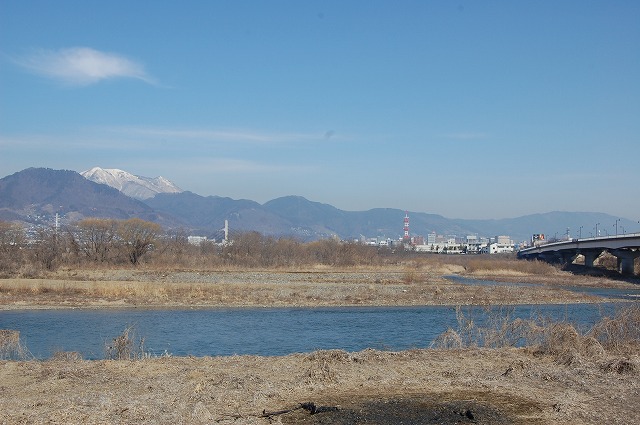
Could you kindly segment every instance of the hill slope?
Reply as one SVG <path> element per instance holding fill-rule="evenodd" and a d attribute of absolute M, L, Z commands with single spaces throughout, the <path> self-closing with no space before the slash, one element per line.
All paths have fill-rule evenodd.
<path fill-rule="evenodd" d="M 53 215 L 57 214 L 66 216 L 68 220 L 77 220 L 87 217 L 107 217 L 121 219 L 135 217 L 162 222 L 164 217 L 154 212 L 149 206 L 137 200 L 131 198 L 108 186 L 89 181 L 75 171 L 57 170 L 42 168 L 30 168 L 0 179 L 0 217 L 12 219 L 19 219 L 26 222 L 46 222 Z"/>

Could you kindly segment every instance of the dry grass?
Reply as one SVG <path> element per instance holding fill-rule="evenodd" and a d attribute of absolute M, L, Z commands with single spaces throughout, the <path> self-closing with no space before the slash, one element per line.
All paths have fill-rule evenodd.
<path fill-rule="evenodd" d="M 105 348 L 106 359 L 115 360 L 135 360 L 142 359 L 147 357 L 144 348 L 144 337 L 139 337 L 136 333 L 135 326 L 128 326 L 123 332 L 112 340 Z"/>
<path fill-rule="evenodd" d="M 528 319 L 513 318 L 513 308 L 501 306 L 485 309 L 486 320 L 476 317 L 459 307 L 456 310 L 458 325 L 457 329 L 449 329 L 438 337 L 432 344 L 432 348 L 484 348 L 525 347 L 536 355 L 550 355 L 562 364 L 569 365 L 584 358 L 593 359 L 605 358 L 605 354 L 624 355 L 637 355 L 640 345 L 640 304 L 631 304 L 616 313 L 614 317 L 604 317 L 589 330 L 581 334 L 573 324 L 562 322 L 552 322 L 544 318 Z M 635 371 L 639 366 L 638 361 L 634 360 L 628 365 L 610 365 L 605 368 Z"/>
<path fill-rule="evenodd" d="M 35 279 L 16 279 L 0 280 L 0 305 L 5 308 L 90 306 L 94 307 L 117 306 L 283 306 L 392 305 L 466 305 L 595 302 L 598 298 L 550 287 L 479 286 L 455 284 L 428 270 L 411 268 L 398 271 L 379 270 L 340 272 L 333 271 L 283 272 L 268 271 L 218 272 L 176 272 L 172 273 L 140 272 L 115 272 L 96 275 L 84 274 L 70 277 L 74 279 L 91 277 L 97 280 Z"/>
<path fill-rule="evenodd" d="M 636 357 L 606 358 L 593 362 L 562 363 L 547 355 L 533 353 L 527 349 L 502 348 L 496 349 L 417 350 L 394 352 L 367 350 L 356 353 L 332 350 L 278 357 L 259 357 L 255 356 L 156 358 L 133 362 L 129 360 L 18 362 L 0 361 L 0 423 L 140 423 L 241 424 L 303 423 L 328 424 L 365 423 L 364 418 L 381 417 L 375 421 L 367 419 L 367 423 L 391 424 L 400 422 L 397 415 L 417 415 L 412 418 L 404 417 L 403 423 L 430 423 L 565 424 L 638 423 L 640 418 L 635 401 L 640 390 Z M 296 408 L 307 402 L 338 408 L 315 415 Z M 468 410 L 474 414 L 473 422 L 460 415 Z M 263 412 L 292 412 L 267 416 Z M 437 422 L 428 422 L 429 415 L 437 416 Z"/>
<path fill-rule="evenodd" d="M 593 338 L 607 350 L 616 353 L 622 353 L 637 352 L 640 347 L 640 305 L 636 303 L 630 307 L 620 311 L 616 316 L 609 318 L 605 318 L 594 326 L 589 332 L 589 336 Z"/>
<path fill-rule="evenodd" d="M 500 274 L 533 275 L 550 276 L 560 273 L 558 267 L 542 261 L 525 261 L 510 257 L 496 257 L 496 258 L 481 256 L 475 256 L 464 263 L 465 271 L 471 274 Z"/>
<path fill-rule="evenodd" d="M 25 360 L 31 356 L 27 348 L 22 342 L 20 338 L 20 332 L 15 330 L 0 330 L 0 359 L 4 360 L 8 359 L 21 360 Z"/>

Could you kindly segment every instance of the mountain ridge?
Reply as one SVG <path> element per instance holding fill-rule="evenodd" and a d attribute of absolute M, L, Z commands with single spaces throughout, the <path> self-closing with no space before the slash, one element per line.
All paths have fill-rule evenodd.
<path fill-rule="evenodd" d="M 172 223 L 173 219 L 167 219 L 144 203 L 132 198 L 109 186 L 88 180 L 75 171 L 67 170 L 54 170 L 46 168 L 29 168 L 0 179 L 0 219 L 20 220 L 29 223 L 36 223 L 46 219 L 45 217 L 57 214 L 68 215 L 69 220 L 79 220 L 86 217 L 104 217 L 120 219 L 136 217 L 165 224 Z"/>
<path fill-rule="evenodd" d="M 142 200 L 148 199 L 160 193 L 178 193 L 183 191 L 172 182 L 161 176 L 153 178 L 135 175 L 123 170 L 117 169 L 104 169 L 100 167 L 94 167 L 79 174 L 96 183 L 105 184 L 118 190 L 126 195 L 135 199 Z"/>
<path fill-rule="evenodd" d="M 87 217 L 105 217 L 122 219 L 136 217 L 157 222 L 170 229 L 183 229 L 192 234 L 207 236 L 219 239 L 226 219 L 232 232 L 255 231 L 275 237 L 289 236 L 304 240 L 314 240 L 329 237 L 338 237 L 343 239 L 378 238 L 396 239 L 402 236 L 405 209 L 375 208 L 363 211 L 345 211 L 328 204 L 313 201 L 294 195 L 280 197 L 261 204 L 251 200 L 214 196 L 203 196 L 187 191 L 172 193 L 160 193 L 143 201 L 134 199 L 107 185 L 94 182 L 73 171 L 30 168 L 0 179 L 0 219 L 22 221 L 26 223 L 42 223 L 57 213 L 70 222 Z M 548 213 L 537 213 L 508 219 L 450 219 L 437 214 L 409 211 L 411 235 L 422 235 L 426 240 L 428 233 L 435 232 L 440 235 L 455 235 L 462 237 L 471 234 L 488 237 L 507 235 L 517 242 L 530 239 L 532 233 L 546 233 L 548 238 L 565 236 L 568 227 L 572 237 L 587 237 L 595 235 L 594 227 L 597 222 L 600 235 L 615 233 L 614 223 L 618 225 L 620 233 L 638 231 L 639 225 L 631 220 L 618 218 L 604 213 L 552 211 Z"/>

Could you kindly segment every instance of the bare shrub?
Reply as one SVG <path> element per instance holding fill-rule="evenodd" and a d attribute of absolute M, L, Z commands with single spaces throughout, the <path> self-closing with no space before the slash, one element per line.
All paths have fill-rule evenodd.
<path fill-rule="evenodd" d="M 577 330 L 571 324 L 565 323 L 558 323 L 552 325 L 548 334 L 541 346 L 541 351 L 547 354 L 559 354 L 573 350 L 579 350 L 581 346 L 581 337 Z"/>
<path fill-rule="evenodd" d="M 592 358 L 596 358 L 601 357 L 605 355 L 605 350 L 598 340 L 591 336 L 586 336 L 588 337 L 583 338 L 582 342 L 581 351 L 588 357 Z"/>
<path fill-rule="evenodd" d="M 416 270 L 410 270 L 412 269 L 405 271 L 402 276 L 402 281 L 407 284 L 423 282 L 424 280 L 424 275 Z"/>
<path fill-rule="evenodd" d="M 527 347 L 535 355 L 551 355 L 559 364 L 572 365 L 586 359 L 596 359 L 606 357 L 607 353 L 637 354 L 640 343 L 640 306 L 635 304 L 621 310 L 612 318 L 604 317 L 589 331 L 582 334 L 571 323 L 550 321 L 544 318 L 527 319 L 513 318 L 513 307 L 492 307 L 484 310 L 485 316 L 484 320 L 475 317 L 473 311 L 467 313 L 459 306 L 456 310 L 458 329 L 449 329 L 437 337 L 430 345 L 435 348 L 456 348 L 479 347 L 495 348 L 511 346 Z"/>
<path fill-rule="evenodd" d="M 612 372 L 620 374 L 635 374 L 640 372 L 640 366 L 637 361 L 635 361 L 628 359 L 614 359 L 600 364 L 600 369 L 606 372 Z"/>
<path fill-rule="evenodd" d="M 20 277 L 28 279 L 33 279 L 40 278 L 44 276 L 44 271 L 42 267 L 38 264 L 34 263 L 27 263 L 21 267 L 17 274 Z"/>
<path fill-rule="evenodd" d="M 456 317 L 458 325 L 456 330 L 450 329 L 436 338 L 431 346 L 439 348 L 456 348 L 477 347 L 496 348 L 518 346 L 526 346 L 536 341 L 542 340 L 541 333 L 543 328 L 534 320 L 526 320 L 519 318 L 513 318 L 515 308 L 511 306 L 488 306 L 483 309 L 483 318 L 477 317 L 472 308 L 466 309 L 459 306 L 456 309 Z M 482 321 L 482 325 L 477 324 Z"/>
<path fill-rule="evenodd" d="M 511 306 L 499 306 L 497 307 L 486 307 L 485 310 L 487 317 L 486 325 L 480 328 L 478 332 L 482 346 L 490 348 L 498 348 L 518 345 L 527 339 L 531 325 L 530 321 L 525 320 L 518 318 L 513 318 L 515 307 Z"/>
<path fill-rule="evenodd" d="M 318 382 L 322 383 L 327 382 L 337 382 L 337 376 L 335 371 L 331 366 L 335 364 L 353 361 L 351 355 L 345 351 L 341 350 L 320 350 L 310 354 L 305 358 L 313 364 L 308 368 L 305 374 L 305 382 L 309 384 Z"/>
<path fill-rule="evenodd" d="M 438 336 L 431 344 L 431 348 L 452 349 L 456 349 L 463 348 L 463 344 L 462 339 L 459 334 L 455 331 L 450 328 L 448 330 Z"/>
<path fill-rule="evenodd" d="M 139 337 L 136 335 L 134 326 L 129 326 L 124 329 L 123 333 L 113 339 L 112 342 L 105 347 L 106 357 L 107 359 L 116 360 L 132 360 L 141 359 L 147 357 L 144 348 L 144 338 Z"/>
<path fill-rule="evenodd" d="M 619 353 L 633 352 L 637 350 L 640 343 L 640 304 L 634 303 L 633 305 L 621 310 L 613 317 L 605 317 L 592 328 L 588 335 L 595 339 L 608 351 Z"/>
<path fill-rule="evenodd" d="M 52 357 L 52 360 L 55 361 L 72 362 L 81 361 L 82 357 L 81 353 L 74 351 L 56 351 Z"/>
<path fill-rule="evenodd" d="M 352 359 L 351 354 L 343 350 L 336 349 L 334 350 L 318 350 L 313 352 L 306 356 L 305 360 L 309 361 L 318 362 L 343 363 L 350 362 Z"/>
<path fill-rule="evenodd" d="M 16 330 L 0 330 L 0 359 L 5 360 L 25 360 L 31 356 L 27 348 L 20 340 L 20 332 Z"/>

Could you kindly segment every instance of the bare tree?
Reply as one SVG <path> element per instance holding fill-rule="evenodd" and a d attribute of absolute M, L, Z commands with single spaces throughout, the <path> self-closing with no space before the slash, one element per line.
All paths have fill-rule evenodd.
<path fill-rule="evenodd" d="M 0 271 L 5 272 L 13 272 L 19 269 L 19 268 L 22 263 L 24 245 L 26 240 L 24 230 L 21 225 L 4 221 L 0 221 Z"/>
<path fill-rule="evenodd" d="M 3 221 L 0 220 L 0 252 L 11 252 L 23 247 L 25 242 L 25 236 L 23 227 L 19 224 Z"/>
<path fill-rule="evenodd" d="M 33 244 L 31 251 L 35 262 L 38 263 L 47 270 L 56 270 L 62 259 L 63 247 L 64 243 L 63 239 L 54 228 L 47 227 L 38 228 L 36 239 Z"/>
<path fill-rule="evenodd" d="M 92 218 L 88 218 L 78 222 L 77 227 L 78 227 L 77 242 L 80 250 L 90 259 L 94 261 L 104 262 L 108 260 L 116 237 L 118 224 L 116 220 L 110 219 Z"/>
<path fill-rule="evenodd" d="M 118 222 L 117 231 L 121 248 L 129 260 L 133 265 L 137 265 L 142 256 L 152 249 L 154 243 L 158 235 L 161 231 L 161 227 L 159 224 L 142 220 L 138 218 L 134 218 Z"/>
<path fill-rule="evenodd" d="M 171 230 L 160 240 L 158 242 L 158 249 L 156 250 L 160 255 L 154 255 L 154 261 L 160 261 L 164 265 L 179 265 L 183 264 L 187 257 L 194 254 L 196 250 L 189 244 L 187 232 L 184 229 L 180 228 Z"/>

